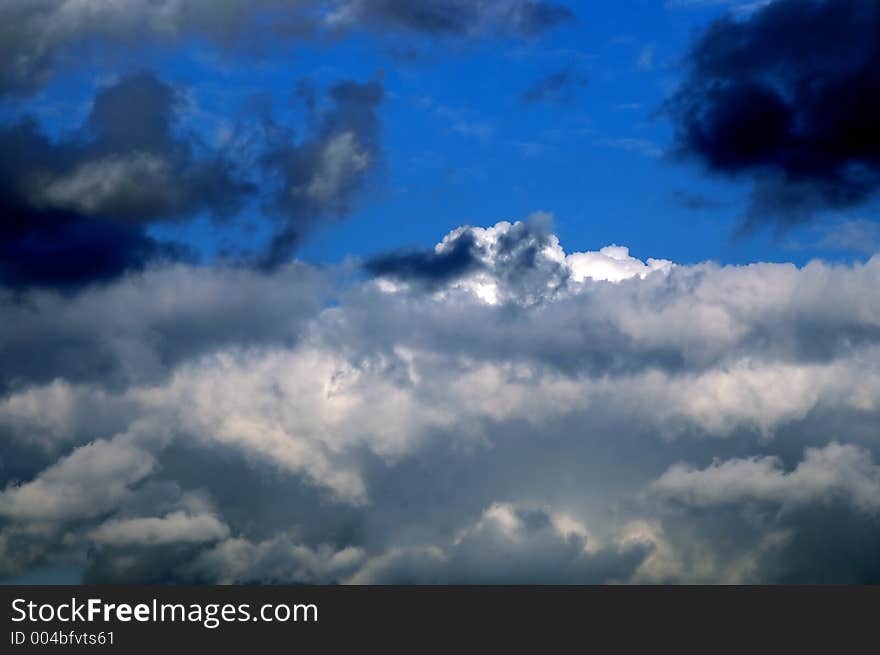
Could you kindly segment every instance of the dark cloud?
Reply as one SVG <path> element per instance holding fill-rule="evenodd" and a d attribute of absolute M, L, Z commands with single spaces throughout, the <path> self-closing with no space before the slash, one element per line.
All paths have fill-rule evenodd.
<path fill-rule="evenodd" d="M 231 163 L 220 154 L 207 152 L 193 139 L 175 134 L 178 100 L 173 89 L 149 73 L 130 75 L 98 92 L 87 121 L 70 137 L 52 140 L 30 118 L 0 128 L 0 252 L 4 253 L 0 267 L 0 283 L 15 287 L 35 284 L 64 287 L 114 277 L 127 270 L 140 268 L 157 257 L 175 258 L 186 254 L 183 248 L 157 242 L 144 231 L 151 222 L 186 218 L 205 210 L 220 219 L 233 215 L 253 186 L 236 178 Z"/>
<path fill-rule="evenodd" d="M 0 364 L 3 370 L 0 393 L 48 382 L 58 377 L 116 390 L 125 389 L 128 385 L 163 380 L 177 365 L 226 344 L 232 346 L 293 344 L 302 336 L 306 320 L 318 310 L 329 284 L 321 274 L 301 265 L 289 265 L 269 276 L 242 268 L 204 268 L 180 265 L 152 269 L 69 295 L 47 290 L 24 294 L 0 290 L 0 306 L 5 319 L 0 329 Z M 70 252 L 83 257 L 101 242 L 89 241 L 85 244 L 70 242 Z M 59 275 L 70 276 L 75 270 L 68 259 L 58 263 Z M 106 261 L 109 255 L 95 252 L 96 261 Z"/>
<path fill-rule="evenodd" d="M 0 283 L 14 287 L 33 285 L 73 287 L 96 280 L 107 280 L 160 258 L 179 259 L 191 256 L 183 246 L 155 241 L 146 230 L 153 224 L 188 220 L 207 213 L 218 224 L 237 217 L 246 200 L 257 196 L 256 178 L 262 181 L 260 192 L 270 224 L 269 244 L 252 259 L 269 268 L 287 262 L 303 237 L 321 222 L 346 216 L 380 160 L 381 125 L 377 110 L 382 98 L 382 83 L 341 81 L 329 90 L 330 108 L 320 107 L 315 91 L 302 84 L 299 93 L 308 111 L 305 139 L 296 140 L 293 128 L 266 120 L 257 146 L 259 170 L 245 173 L 231 154 L 211 148 L 181 127 L 182 102 L 177 91 L 148 72 L 128 75 L 98 92 L 87 120 L 70 136 L 54 140 L 43 134 L 30 118 L 0 128 L 0 201 L 5 211 L 0 224 Z"/>
<path fill-rule="evenodd" d="M 307 85 L 300 85 L 300 94 L 305 100 L 313 130 L 304 140 L 296 143 L 291 132 L 285 129 L 269 129 L 268 146 L 261 159 L 263 170 L 275 188 L 269 200 L 268 209 L 278 219 L 278 226 L 262 259 L 264 265 L 272 267 L 288 259 L 304 235 L 312 229 L 318 220 L 343 216 L 351 211 L 354 200 L 378 164 L 381 146 L 381 125 L 377 111 L 383 96 L 383 87 L 380 81 L 362 83 L 346 81 L 335 84 L 328 93 L 333 107 L 322 113 L 315 113 L 313 93 Z"/>
<path fill-rule="evenodd" d="M 564 104 L 571 103 L 575 98 L 578 89 L 584 87 L 587 82 L 586 77 L 579 73 L 573 65 L 569 65 L 537 80 L 521 95 L 521 101 L 527 104 L 541 102 L 548 102 Z"/>
<path fill-rule="evenodd" d="M 710 171 L 731 176 L 744 176 L 756 180 L 751 205 L 744 223 L 745 228 L 771 223 L 779 229 L 808 220 L 817 211 L 853 206 L 870 198 L 880 186 L 880 77 L 880 6 L 872 0 L 777 0 L 741 19 L 728 15 L 711 24 L 693 46 L 687 58 L 688 72 L 684 82 L 666 106 L 676 125 L 678 150 L 703 162 Z"/>
<path fill-rule="evenodd" d="M 408 281 L 420 282 L 430 287 L 444 284 L 481 267 L 481 261 L 474 255 L 475 241 L 472 232 L 464 231 L 452 240 L 445 249 L 439 252 L 434 250 L 399 252 L 381 255 L 369 259 L 364 265 L 365 270 L 373 275 Z"/>

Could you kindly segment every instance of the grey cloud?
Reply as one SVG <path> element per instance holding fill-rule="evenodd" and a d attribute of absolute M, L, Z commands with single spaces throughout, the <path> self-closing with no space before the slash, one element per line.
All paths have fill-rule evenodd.
<path fill-rule="evenodd" d="M 39 208 L 74 211 L 93 216 L 131 220 L 136 222 L 188 216 L 204 208 L 220 218 L 236 213 L 245 195 L 254 191 L 250 184 L 241 181 L 234 171 L 232 162 L 219 153 L 207 152 L 198 157 L 199 143 L 194 139 L 182 139 L 174 135 L 180 109 L 180 99 L 177 91 L 150 73 L 130 74 L 98 92 L 86 123 L 82 128 L 82 143 L 57 144 L 53 154 L 71 152 L 71 158 L 29 191 L 30 203 Z M 35 172 L 27 170 L 22 172 L 24 178 L 33 178 Z M 43 162 L 43 166 L 51 169 L 51 162 Z"/>
<path fill-rule="evenodd" d="M 706 469 L 695 470 L 682 465 L 675 466 L 666 471 L 653 485 L 653 489 L 669 500 L 697 506 L 740 504 L 749 501 L 774 503 L 786 507 L 808 504 L 830 504 L 837 500 L 843 500 L 864 511 L 875 512 L 880 508 L 880 468 L 873 461 L 870 453 L 852 445 L 832 443 L 821 449 L 807 449 L 803 460 L 790 472 L 783 471 L 779 458 L 769 456 L 716 462 Z"/>
<path fill-rule="evenodd" d="M 172 1 L 134 0 L 123 3 L 110 3 L 93 0 L 71 3 L 64 0 L 13 0 L 5 3 L 0 13 L 0 54 L 0 92 L 29 93 L 50 79 L 59 57 L 67 49 L 87 39 L 119 47 L 130 47 L 130 43 L 144 40 L 173 41 L 189 36 L 204 36 L 221 46 L 236 44 L 254 27 L 260 12 L 269 9 L 281 10 L 305 25 L 316 23 L 309 15 L 316 4 L 294 0 L 259 0 L 255 2 L 199 0 Z"/>
<path fill-rule="evenodd" d="M 157 242 L 146 230 L 157 223 L 188 220 L 207 212 L 218 226 L 238 217 L 245 202 L 260 197 L 270 220 L 268 244 L 258 252 L 232 252 L 232 257 L 271 268 L 289 261 L 300 240 L 322 222 L 348 215 L 381 159 L 381 128 L 378 109 L 383 93 L 381 82 L 339 81 L 329 89 L 330 108 L 319 111 L 311 101 L 304 138 L 297 140 L 292 129 L 266 118 L 256 136 L 256 165 L 262 176 L 244 172 L 242 157 L 207 147 L 194 135 L 180 132 L 180 93 L 148 72 L 128 75 L 97 93 L 88 119 L 71 138 L 51 140 L 30 119 L 0 128 L 0 209 L 4 209 L 0 225 L 0 284 L 13 288 L 36 286 L 73 288 L 145 268 L 151 261 L 195 259 L 182 244 Z"/>
<path fill-rule="evenodd" d="M 182 361 L 224 346 L 295 343 L 304 333 L 307 320 L 319 309 L 331 279 L 299 263 L 277 269 L 271 276 L 243 268 L 203 268 L 185 265 L 167 266 L 130 274 L 109 285 L 89 287 L 72 296 L 54 291 L 34 291 L 23 298 L 11 291 L 0 291 L 5 320 L 0 328 L 0 358 L 4 372 L 0 387 L 5 391 L 60 379 L 92 383 L 111 390 L 162 379 Z M 89 406 L 85 399 L 78 399 L 74 406 Z M 39 359 L 31 355 L 40 351 Z"/>
<path fill-rule="evenodd" d="M 231 584 L 252 583 L 302 583 L 306 584 L 340 582 L 363 562 L 364 554 L 359 548 L 351 547 L 336 550 L 326 544 L 313 548 L 298 543 L 293 535 L 281 534 L 265 541 L 255 542 L 239 538 L 226 540 L 211 549 L 202 552 L 192 564 L 187 573 L 195 578 Z"/>
<path fill-rule="evenodd" d="M 108 545 L 140 545 L 151 546 L 169 543 L 182 543 L 193 542 L 197 543 L 217 541 L 226 538 L 229 533 L 228 527 L 211 514 L 199 514 L 191 515 L 181 511 L 177 511 L 161 517 L 147 517 L 110 520 L 100 525 L 88 534 L 88 538 L 99 544 Z"/>
<path fill-rule="evenodd" d="M 147 72 L 127 76 L 97 92 L 88 120 L 69 138 L 52 139 L 42 133 L 32 118 L 0 127 L 0 255 L 0 283 L 10 287 L 42 285 L 68 288 L 121 275 L 126 271 L 144 267 L 150 260 L 183 258 L 185 249 L 177 245 L 159 243 L 147 234 L 146 226 L 156 221 L 186 219 L 203 210 L 220 220 L 235 214 L 254 188 L 237 174 L 231 161 L 224 154 L 202 147 L 195 138 L 175 134 L 179 106 L 175 90 Z"/>
<path fill-rule="evenodd" d="M 397 252 L 380 255 L 370 259 L 363 265 L 370 274 L 398 279 L 422 281 L 429 286 L 441 285 L 480 267 L 480 261 L 473 255 L 474 239 L 470 232 L 463 232 L 453 240 L 449 247 L 440 252 L 426 251 Z"/>
<path fill-rule="evenodd" d="M 607 583 L 629 579 L 651 550 L 651 543 L 636 541 L 590 550 L 589 539 L 574 526 L 560 525 L 559 518 L 541 508 L 522 507 L 508 503 L 493 503 L 475 523 L 466 527 L 449 546 L 395 549 L 367 563 L 351 580 L 356 583 L 376 583 L 381 581 L 399 584 L 566 584 Z"/>
<path fill-rule="evenodd" d="M 262 259 L 264 265 L 271 267 L 288 260 L 304 234 L 310 231 L 319 218 L 338 218 L 350 212 L 356 194 L 362 189 L 379 162 L 381 127 L 377 111 L 383 96 L 383 87 L 380 81 L 361 83 L 347 81 L 335 84 L 328 93 L 333 107 L 319 115 L 313 115 L 310 122 L 315 125 L 313 133 L 300 142 L 294 142 L 293 135 L 284 130 L 269 130 L 267 151 L 260 157 L 263 169 L 276 188 L 269 201 L 269 209 L 278 218 L 278 226 Z"/>
<path fill-rule="evenodd" d="M 876 545 L 877 469 L 876 425 L 880 416 L 880 308 L 875 302 L 879 260 L 850 264 L 675 265 L 661 260 L 639 260 L 621 246 L 566 254 L 543 216 L 526 222 L 455 230 L 430 253 L 453 251 L 463 234 L 479 266 L 428 285 L 405 274 L 355 279 L 336 294 L 334 273 L 291 264 L 267 272 L 221 267 L 164 266 L 67 294 L 37 289 L 6 296 L 0 364 L 5 379 L 0 405 L 0 568 L 6 576 L 48 563 L 73 563 L 89 581 L 220 582 L 730 582 L 876 579 L 875 553 L 852 542 L 822 545 L 822 526 Z M 44 352 L 41 360 L 19 354 Z"/>
<path fill-rule="evenodd" d="M 563 5 L 542 0 L 481 0 L 475 3 L 456 0 L 433 0 L 415 3 L 390 0 L 365 2 L 358 0 L 133 0 L 121 4 L 89 0 L 73 3 L 62 0 L 9 0 L 0 10 L 0 94 L 29 94 L 50 80 L 60 58 L 77 44 L 88 41 L 119 48 L 142 42 L 179 43 L 187 38 L 201 37 L 225 51 L 241 50 L 269 39 L 317 39 L 363 27 L 372 28 L 380 37 L 390 29 L 460 38 L 490 34 L 533 36 L 575 20 L 575 14 Z M 274 30 L 266 30 L 264 25 L 267 14 L 273 17 Z"/>
<path fill-rule="evenodd" d="M 80 447 L 44 471 L 33 480 L 19 485 L 10 485 L 0 493 L 0 516 L 23 522 L 62 522 L 99 516 L 116 508 L 129 491 L 129 486 L 143 479 L 152 471 L 156 461 L 150 454 L 138 447 L 119 440 L 103 441 L 99 440 Z"/>

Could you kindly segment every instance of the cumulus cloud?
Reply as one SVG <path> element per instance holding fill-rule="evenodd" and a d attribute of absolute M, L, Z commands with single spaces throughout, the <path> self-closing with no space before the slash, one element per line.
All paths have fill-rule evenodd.
<path fill-rule="evenodd" d="M 358 547 L 348 547 L 337 551 L 325 543 L 314 549 L 298 543 L 293 535 L 283 533 L 270 539 L 254 543 L 246 539 L 236 538 L 228 539 L 200 554 L 187 573 L 195 578 L 223 584 L 262 583 L 288 583 L 308 584 L 341 582 L 364 562 L 364 552 Z"/>
<path fill-rule="evenodd" d="M 880 506 L 880 468 L 874 463 L 870 453 L 852 445 L 833 443 L 825 447 L 807 449 L 803 460 L 790 472 L 783 471 L 781 459 L 772 456 L 737 459 L 714 463 L 706 469 L 695 470 L 683 465 L 674 466 L 664 473 L 653 485 L 654 489 L 666 498 L 687 504 L 702 506 L 742 503 L 751 500 L 788 506 L 827 502 L 840 498 L 865 511 L 876 512 Z"/>
<path fill-rule="evenodd" d="M 349 582 L 367 584 L 388 581 L 399 584 L 430 584 L 445 583 L 478 584 L 595 584 L 628 580 L 650 551 L 653 544 L 647 541 L 629 540 L 603 547 L 591 544 L 585 527 L 563 515 L 556 515 L 541 508 L 524 507 L 509 503 L 497 502 L 488 507 L 474 523 L 463 528 L 450 544 L 443 547 L 396 549 L 366 563 Z"/>
<path fill-rule="evenodd" d="M 878 580 L 869 556 L 845 542 L 822 556 L 817 524 L 880 544 L 874 520 L 878 494 L 876 427 L 880 418 L 880 305 L 876 302 L 880 260 L 849 264 L 682 265 L 659 259 L 639 259 L 620 245 L 568 253 L 551 230 L 550 216 L 539 213 L 524 221 L 455 229 L 430 250 L 394 253 L 369 260 L 361 277 L 293 264 L 267 271 L 168 264 L 68 294 L 44 289 L 4 295 L 0 350 L 4 382 L 0 404 L 0 509 L 0 568 L 6 575 L 58 560 L 80 567 L 88 581 L 360 582 L 671 582 L 814 581 L 817 571 L 796 563 L 829 559 L 828 580 Z"/>
<path fill-rule="evenodd" d="M 146 477 L 153 469 L 155 461 L 149 452 L 121 440 L 97 440 L 75 450 L 42 472 L 34 480 L 21 484 L 8 486 L 0 495 L 0 516 L 27 522 L 62 522 L 99 516 L 116 508 L 130 490 L 130 486 Z"/>
<path fill-rule="evenodd" d="M 673 263 L 665 260 L 649 259 L 646 263 L 630 256 L 628 248 L 612 245 L 595 252 L 577 252 L 566 255 L 556 236 L 549 232 L 553 216 L 544 212 L 536 212 L 525 221 L 512 224 L 505 221 L 489 228 L 462 227 L 453 231 L 430 251 L 416 251 L 392 253 L 374 257 L 365 263 L 366 270 L 379 278 L 383 289 L 394 289 L 393 282 L 412 283 L 455 290 L 467 290 L 489 304 L 510 301 L 532 303 L 560 295 L 570 283 L 581 283 L 587 280 L 603 280 L 618 281 L 636 276 L 643 277 L 651 272 L 668 270 Z"/>
<path fill-rule="evenodd" d="M 870 0 L 779 0 L 761 5 L 747 15 L 727 15 L 713 22 L 695 42 L 687 58 L 688 75 L 666 106 L 676 126 L 678 152 L 697 159 L 713 172 L 754 180 L 750 207 L 744 221 L 744 228 L 770 224 L 780 229 L 809 220 L 816 211 L 851 207 L 872 198 L 880 183 L 880 135 L 875 118 L 880 94 L 877 48 L 873 47 L 880 24 L 880 7 Z"/>
<path fill-rule="evenodd" d="M 257 253 L 232 253 L 251 263 L 274 267 L 289 261 L 299 243 L 319 222 L 347 216 L 380 159 L 380 123 L 377 111 L 383 92 L 381 82 L 338 81 L 328 92 L 332 105 L 326 112 L 311 108 L 303 138 L 296 139 L 292 129 L 266 118 L 257 133 L 258 167 L 263 176 L 245 169 L 243 158 L 210 147 L 181 127 L 181 92 L 149 73 L 135 73 L 97 91 L 88 119 L 70 136 L 52 140 L 30 118 L 0 128 L 0 207 L 4 212 L 0 224 L 0 285 L 12 288 L 36 286 L 71 288 L 146 268 L 151 262 L 192 260 L 195 256 L 182 244 L 158 241 L 148 230 L 158 224 L 189 220 L 207 213 L 219 229 L 238 216 L 247 201 L 260 197 L 270 218 L 268 244 Z"/>
<path fill-rule="evenodd" d="M 186 218 L 205 210 L 220 220 L 236 213 L 252 186 L 238 178 L 231 161 L 221 153 L 205 152 L 195 140 L 175 134 L 179 100 L 174 89 L 148 72 L 129 75 L 97 92 L 88 118 L 73 137 L 54 140 L 43 134 L 32 119 L 0 127 L 0 204 L 4 213 L 0 225 L 0 283 L 14 287 L 35 284 L 69 286 L 92 280 L 110 278 L 132 268 L 143 267 L 150 259 L 179 257 L 182 249 L 159 243 L 147 234 L 145 227 L 155 221 Z"/>
<path fill-rule="evenodd" d="M 190 515 L 180 510 L 161 517 L 151 517 L 109 520 L 90 532 L 88 537 L 97 544 L 118 546 L 143 545 L 148 546 L 172 543 L 196 543 L 216 541 L 226 538 L 229 533 L 228 527 L 211 514 Z"/>

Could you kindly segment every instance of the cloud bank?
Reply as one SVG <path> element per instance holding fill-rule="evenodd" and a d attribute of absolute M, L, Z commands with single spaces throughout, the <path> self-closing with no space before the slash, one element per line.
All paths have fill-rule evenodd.
<path fill-rule="evenodd" d="M 807 582 L 880 580 L 875 548 L 880 542 L 877 430 L 880 406 L 880 258 L 852 264 L 683 265 L 660 259 L 640 260 L 619 244 L 584 252 L 565 252 L 544 213 L 524 221 L 455 229 L 431 250 L 392 253 L 364 262 L 361 275 L 351 268 L 317 269 L 294 263 L 261 270 L 161 263 L 68 293 L 44 288 L 4 292 L 0 340 L 3 386 L 0 398 L 0 575 L 11 576 L 58 562 L 80 568 L 86 581 L 315 582 Z"/>

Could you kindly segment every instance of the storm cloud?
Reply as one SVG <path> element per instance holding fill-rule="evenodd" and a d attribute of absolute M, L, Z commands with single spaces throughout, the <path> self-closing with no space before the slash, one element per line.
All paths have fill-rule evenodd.
<path fill-rule="evenodd" d="M 72 136 L 53 139 L 43 134 L 34 120 L 27 118 L 0 128 L 0 202 L 2 206 L 0 282 L 12 287 L 40 284 L 63 287 L 113 277 L 157 258 L 180 258 L 186 249 L 159 242 L 147 234 L 146 227 L 153 222 L 187 219 L 204 210 L 221 221 L 237 212 L 245 196 L 253 191 L 252 185 L 239 179 L 229 158 L 200 146 L 195 139 L 175 134 L 179 100 L 174 89 L 147 72 L 127 76 L 97 93 L 87 120 Z"/>
<path fill-rule="evenodd" d="M 246 203 L 259 198 L 264 203 L 269 243 L 257 247 L 257 253 L 235 253 L 245 262 L 272 268 L 288 261 L 303 238 L 324 221 L 337 220 L 351 212 L 367 180 L 380 162 L 381 128 L 377 110 L 383 94 L 381 82 L 337 81 L 328 92 L 332 106 L 326 110 L 313 110 L 299 139 L 292 128 L 264 117 L 256 144 L 259 171 L 252 170 L 233 152 L 211 147 L 181 127 L 182 93 L 148 72 L 127 75 L 97 92 L 87 119 L 71 135 L 52 139 L 29 117 L 0 128 L 0 201 L 4 213 L 0 225 L 0 282 L 11 289 L 35 286 L 70 288 L 140 270 L 155 261 L 183 261 L 195 258 L 185 245 L 156 239 L 148 228 L 208 215 L 219 232 L 239 219 Z"/>
<path fill-rule="evenodd" d="M 743 223 L 745 229 L 769 224 L 780 230 L 809 220 L 819 211 L 850 208 L 872 198 L 880 186 L 880 132 L 876 118 L 880 110 L 880 6 L 870 0 L 777 0 L 743 17 L 729 14 L 715 21 L 698 37 L 686 59 L 686 78 L 665 107 L 676 125 L 678 153 L 697 160 L 714 173 L 754 181 L 750 204 Z"/>

